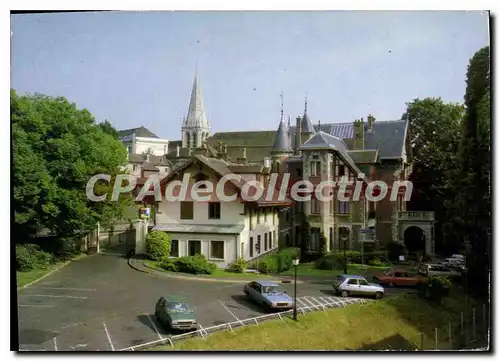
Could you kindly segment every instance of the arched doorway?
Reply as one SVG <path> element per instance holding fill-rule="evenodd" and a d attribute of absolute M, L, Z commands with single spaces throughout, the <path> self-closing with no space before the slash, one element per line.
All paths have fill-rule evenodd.
<path fill-rule="evenodd" d="M 424 253 L 425 251 L 425 245 L 426 241 L 424 231 L 420 227 L 414 226 L 410 226 L 405 230 L 404 235 L 404 242 L 407 249 L 409 253 L 415 253 L 419 252 Z"/>

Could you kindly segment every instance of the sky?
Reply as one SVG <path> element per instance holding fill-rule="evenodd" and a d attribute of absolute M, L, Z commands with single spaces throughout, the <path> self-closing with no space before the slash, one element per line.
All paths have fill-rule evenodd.
<path fill-rule="evenodd" d="M 103 12 L 11 15 L 11 87 L 21 94 L 37 92 L 53 96 L 63 96 L 81 108 L 89 109 L 98 122 L 108 119 L 118 130 L 145 126 L 160 137 L 172 140 L 180 139 L 181 120 L 187 113 L 194 75 L 197 67 L 203 92 L 205 108 L 213 133 L 223 131 L 276 130 L 280 120 L 280 95 L 282 91 L 285 117 L 291 116 L 293 125 L 295 118 L 303 113 L 305 95 L 308 100 L 308 113 L 313 123 L 348 122 L 373 114 L 377 120 L 398 120 L 406 108 L 406 104 L 416 98 L 440 97 L 447 102 L 463 102 L 467 64 L 476 51 L 489 44 L 488 14 L 482 12 L 450 11 L 375 11 L 199 12 L 158 11 L 154 12 Z"/>

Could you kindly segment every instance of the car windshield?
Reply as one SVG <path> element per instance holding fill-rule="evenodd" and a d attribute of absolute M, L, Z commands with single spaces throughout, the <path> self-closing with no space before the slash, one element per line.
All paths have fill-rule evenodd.
<path fill-rule="evenodd" d="M 279 286 L 264 286 L 262 292 L 265 294 L 279 294 L 283 293 L 283 292 Z"/>
<path fill-rule="evenodd" d="M 189 305 L 185 302 L 167 302 L 167 308 L 169 312 L 178 312 L 180 313 L 191 312 L 192 310 Z"/>

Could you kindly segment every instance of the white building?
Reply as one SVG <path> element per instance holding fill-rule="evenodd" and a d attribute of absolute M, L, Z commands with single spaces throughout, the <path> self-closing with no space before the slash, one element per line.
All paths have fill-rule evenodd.
<path fill-rule="evenodd" d="M 291 201 L 266 201 L 262 198 L 254 202 L 247 202 L 240 197 L 242 186 L 250 180 L 258 180 L 267 185 L 270 169 L 261 164 L 240 164 L 227 162 L 223 159 L 212 158 L 197 154 L 181 166 L 176 168 L 162 180 L 162 189 L 167 188 L 170 183 L 176 180 L 182 181 L 185 173 L 190 174 L 190 188 L 196 181 L 205 180 L 215 185 L 211 200 L 206 202 L 193 201 L 188 191 L 186 201 L 164 201 L 156 203 L 154 229 L 168 233 L 172 240 L 171 257 L 177 257 L 201 254 L 221 268 L 227 267 L 236 259 L 241 257 L 248 261 L 278 248 L 279 217 L 278 210 L 291 205 Z M 220 202 L 215 195 L 216 185 L 220 178 L 228 174 L 242 174 L 242 182 L 228 181 L 225 186 L 225 194 L 229 196 L 236 195 L 236 200 L 229 202 Z"/>

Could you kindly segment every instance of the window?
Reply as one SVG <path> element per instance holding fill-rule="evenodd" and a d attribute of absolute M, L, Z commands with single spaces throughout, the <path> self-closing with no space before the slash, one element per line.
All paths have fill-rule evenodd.
<path fill-rule="evenodd" d="M 249 256 L 252 257 L 253 257 L 254 251 L 254 242 L 253 237 L 250 237 L 249 252 Z"/>
<path fill-rule="evenodd" d="M 209 202 L 208 207 L 209 205 L 209 213 L 208 218 L 211 219 L 220 219 L 221 207 L 221 206 L 220 202 Z"/>
<path fill-rule="evenodd" d="M 260 223 L 261 210 L 259 209 L 256 210 L 257 216 L 257 224 L 261 224 Z"/>
<path fill-rule="evenodd" d="M 268 236 L 266 232 L 264 235 L 264 251 L 267 251 L 268 249 Z"/>
<path fill-rule="evenodd" d="M 311 164 L 311 170 L 310 175 L 313 176 L 319 176 L 320 174 L 320 161 L 311 161 L 310 166 Z"/>
<path fill-rule="evenodd" d="M 330 251 L 333 251 L 334 250 L 334 246 L 333 231 L 333 227 L 330 227 L 329 230 L 329 239 Z"/>
<path fill-rule="evenodd" d="M 130 146 L 127 146 L 128 153 L 131 154 L 132 154 L 133 148 L 132 150 L 132 145 L 128 145 Z"/>
<path fill-rule="evenodd" d="M 345 214 L 349 213 L 349 202 L 346 201 L 346 202 L 339 201 L 339 213 L 341 214 Z"/>
<path fill-rule="evenodd" d="M 257 253 L 260 253 L 261 251 L 261 237 L 259 234 L 257 237 L 256 249 Z"/>
<path fill-rule="evenodd" d="M 356 285 L 358 284 L 358 280 L 356 279 L 350 279 L 348 282 L 349 285 Z"/>
<path fill-rule="evenodd" d="M 187 219 L 185 220 L 191 219 L 192 221 L 194 212 L 193 202 L 185 201 L 181 201 L 180 204 L 180 219 Z"/>
<path fill-rule="evenodd" d="M 311 214 L 319 214 L 320 212 L 320 201 L 315 198 L 311 198 Z"/>
<path fill-rule="evenodd" d="M 269 232 L 269 248 L 271 248 L 272 250 L 273 246 L 273 241 L 272 232 Z"/>
<path fill-rule="evenodd" d="M 241 243 L 240 252 L 240 257 L 245 258 L 244 243 Z"/>
<path fill-rule="evenodd" d="M 285 237 L 285 242 L 287 246 L 290 246 L 290 239 L 289 234 L 286 234 Z"/>
<path fill-rule="evenodd" d="M 330 214 L 334 214 L 334 201 L 333 198 L 330 202 Z"/>
<path fill-rule="evenodd" d="M 197 240 L 189 240 L 188 243 L 188 256 L 193 256 L 199 254 L 201 254 L 201 241 Z"/>
<path fill-rule="evenodd" d="M 369 286 L 369 283 L 365 280 L 360 279 L 358 280 L 359 284 L 360 285 L 365 286 Z"/>
<path fill-rule="evenodd" d="M 175 239 L 172 239 L 171 242 L 171 246 L 170 257 L 179 257 L 179 240 Z"/>
<path fill-rule="evenodd" d="M 345 174 L 346 168 L 345 170 L 345 165 L 339 165 L 338 169 L 339 170 L 338 175 L 339 176 L 344 176 Z"/>
<path fill-rule="evenodd" d="M 302 169 L 299 168 L 295 171 L 297 171 L 297 175 L 298 177 L 302 177 Z"/>
<path fill-rule="evenodd" d="M 288 222 L 289 222 L 289 214 L 288 210 L 284 210 L 285 214 L 285 221 Z"/>
<path fill-rule="evenodd" d="M 224 259 L 224 241 L 210 241 L 210 258 L 213 259 Z"/>

